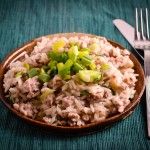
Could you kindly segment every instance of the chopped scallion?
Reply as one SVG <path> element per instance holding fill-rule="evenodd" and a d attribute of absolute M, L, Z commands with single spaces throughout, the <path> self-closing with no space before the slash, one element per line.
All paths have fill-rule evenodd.
<path fill-rule="evenodd" d="M 60 52 L 56 51 L 49 51 L 51 52 L 47 52 L 47 57 L 52 59 L 53 60 L 58 62 L 62 62 L 65 63 L 67 61 L 68 57 L 69 56 L 65 53 Z"/>
<path fill-rule="evenodd" d="M 111 68 L 110 67 L 108 64 L 102 64 L 101 67 L 103 70 L 107 70 Z"/>
<path fill-rule="evenodd" d="M 23 72 L 21 71 L 19 71 L 16 75 L 15 73 L 15 78 L 22 76 Z"/>
<path fill-rule="evenodd" d="M 31 78 L 35 76 L 39 74 L 38 73 L 37 68 L 34 68 L 30 69 L 28 73 L 30 79 Z"/>
<path fill-rule="evenodd" d="M 40 81 L 44 82 L 48 82 L 50 79 L 51 78 L 50 75 L 46 74 L 40 74 L 38 78 L 39 78 Z"/>
<path fill-rule="evenodd" d="M 96 43 L 94 43 L 89 46 L 90 50 L 100 49 L 98 48 L 100 48 L 98 44 Z"/>
<path fill-rule="evenodd" d="M 79 51 L 86 51 L 90 52 L 90 49 L 88 48 L 83 48 Z"/>
<path fill-rule="evenodd" d="M 25 63 L 24 66 L 27 70 L 28 72 L 30 68 L 29 64 Z"/>
<path fill-rule="evenodd" d="M 92 63 L 92 59 L 89 57 L 84 55 L 81 59 L 81 61 L 84 65 L 88 65 Z"/>
<path fill-rule="evenodd" d="M 57 64 L 58 70 L 58 74 L 61 76 L 66 74 L 70 74 L 70 71 L 73 64 L 73 61 L 70 59 L 68 59 L 64 65 L 60 64 L 59 63 L 59 67 Z M 61 69 L 61 67 L 62 67 L 62 68 Z"/>
<path fill-rule="evenodd" d="M 42 94 L 40 97 L 41 100 L 45 99 L 48 95 L 54 93 L 55 90 L 51 89 L 48 90 L 43 93 Z"/>
<path fill-rule="evenodd" d="M 75 72 L 79 72 L 79 70 L 83 70 L 84 69 L 83 65 L 80 64 L 76 62 L 76 63 L 73 64 L 73 69 Z"/>
<path fill-rule="evenodd" d="M 96 68 L 96 66 L 94 62 L 93 61 L 90 65 L 89 63 L 89 66 L 91 70 L 95 70 Z"/>
<path fill-rule="evenodd" d="M 82 81 L 87 82 L 92 82 L 97 81 L 97 82 L 101 80 L 102 74 L 102 73 L 98 71 L 88 70 L 80 70 L 78 74 L 77 74 Z"/>
<path fill-rule="evenodd" d="M 71 75 L 64 75 L 63 78 L 63 80 L 70 80 L 71 79 Z"/>
<path fill-rule="evenodd" d="M 76 62 L 78 54 L 78 47 L 76 46 L 72 46 L 68 51 L 68 55 L 70 59 L 74 62 Z"/>
<path fill-rule="evenodd" d="M 78 53 L 78 57 L 81 58 L 85 55 L 89 55 L 89 51 L 79 51 Z"/>
<path fill-rule="evenodd" d="M 61 48 L 65 47 L 66 43 L 62 40 L 61 40 L 57 41 L 57 42 L 53 44 L 52 49 L 55 51 L 59 50 Z"/>

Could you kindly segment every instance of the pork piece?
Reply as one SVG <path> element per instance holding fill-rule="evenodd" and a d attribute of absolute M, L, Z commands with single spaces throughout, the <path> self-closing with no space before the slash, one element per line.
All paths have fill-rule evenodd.
<path fill-rule="evenodd" d="M 68 96 L 64 98 L 63 97 L 62 104 L 64 107 L 68 107 L 72 105 L 74 101 L 74 98 L 72 96 Z"/>
<path fill-rule="evenodd" d="M 119 113 L 120 111 L 120 113 L 124 111 L 124 110 L 128 103 L 129 105 L 130 101 L 122 98 L 121 100 L 118 96 L 115 97 L 114 98 L 113 97 L 112 102 L 118 111 Z"/>
<path fill-rule="evenodd" d="M 104 93 L 99 93 L 101 92 L 97 93 L 99 92 L 95 93 L 94 93 L 90 95 L 89 95 L 88 99 L 90 102 L 94 102 L 92 101 L 97 102 L 101 102 L 99 101 L 103 100 Z"/>
<path fill-rule="evenodd" d="M 105 92 L 104 88 L 99 86 L 98 84 L 96 85 L 89 85 L 87 88 L 87 89 L 89 93 L 89 95 L 87 99 L 89 100 L 87 101 L 94 102 L 92 101 L 97 102 L 98 102 L 102 100 L 104 96 Z"/>
<path fill-rule="evenodd" d="M 36 76 L 32 78 L 28 78 L 24 83 L 23 86 L 24 90 L 23 93 L 27 93 L 27 97 L 30 98 L 36 97 L 40 92 L 39 91 L 40 83 L 38 81 L 38 77 Z"/>
<path fill-rule="evenodd" d="M 63 84 L 60 77 L 57 75 L 55 75 L 52 80 L 50 80 L 49 84 L 48 82 L 48 87 L 54 89 L 55 90 L 59 90 L 63 85 Z"/>
<path fill-rule="evenodd" d="M 71 112 L 68 114 L 68 118 L 69 118 L 73 121 L 77 121 L 81 118 L 80 117 L 77 113 L 73 112 Z"/>

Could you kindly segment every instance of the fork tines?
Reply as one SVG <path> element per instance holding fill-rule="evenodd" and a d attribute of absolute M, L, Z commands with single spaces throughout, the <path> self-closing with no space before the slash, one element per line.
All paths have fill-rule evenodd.
<path fill-rule="evenodd" d="M 135 41 L 148 41 L 149 39 L 149 31 L 148 16 L 148 10 L 147 8 L 145 9 L 140 8 L 139 13 L 140 11 L 140 24 L 138 21 L 139 16 L 138 15 L 138 10 L 136 7 L 135 12 Z M 140 32 L 139 29 L 139 25 L 140 27 Z"/>

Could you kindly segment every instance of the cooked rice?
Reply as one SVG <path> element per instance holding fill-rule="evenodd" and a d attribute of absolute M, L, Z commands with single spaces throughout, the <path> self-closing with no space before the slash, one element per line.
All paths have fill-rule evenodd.
<path fill-rule="evenodd" d="M 138 75 L 134 73 L 133 63 L 129 57 L 130 53 L 125 49 L 123 50 L 117 47 L 113 47 L 105 38 L 101 37 L 93 37 L 83 36 L 81 37 L 71 37 L 67 39 L 66 37 L 55 38 L 51 39 L 43 37 L 41 41 L 36 43 L 38 44 L 33 48 L 33 51 L 29 54 L 25 54 L 24 59 L 11 63 L 9 69 L 6 73 L 4 77 L 4 83 L 3 85 L 8 97 L 13 101 L 13 107 L 18 111 L 24 115 L 31 118 L 49 123 L 57 126 L 61 125 L 70 126 L 81 126 L 89 123 L 98 121 L 103 120 L 117 113 L 123 112 L 125 108 L 130 102 L 133 98 L 135 93 L 135 85 L 137 81 L 137 77 Z M 39 81 L 37 76 L 23 80 L 21 76 L 15 78 L 15 74 L 21 71 L 25 74 L 29 71 L 24 67 L 24 63 L 28 63 L 31 67 L 40 67 L 46 65 L 49 61 L 46 54 L 48 51 L 52 51 L 52 45 L 61 38 L 66 44 L 65 48 L 60 48 L 59 51 L 67 51 L 69 47 L 69 42 L 76 42 L 83 48 L 89 47 L 90 44 L 95 43 L 99 44 L 99 48 L 90 52 L 96 65 L 98 71 L 103 72 L 104 76 L 103 80 L 97 83 L 86 83 L 78 79 L 76 75 L 73 75 L 70 80 L 65 81 L 61 79 L 57 74 L 50 81 L 43 84 Z M 45 98 L 41 101 L 39 101 L 39 96 L 43 93 L 49 89 L 53 89 L 60 92 L 55 92 L 50 94 Z M 110 68 L 106 70 L 102 70 L 101 65 L 103 64 L 108 64 Z M 80 94 L 84 91 L 88 91 L 88 95 L 84 95 Z M 112 90 L 112 88 L 115 92 L 115 95 Z"/>

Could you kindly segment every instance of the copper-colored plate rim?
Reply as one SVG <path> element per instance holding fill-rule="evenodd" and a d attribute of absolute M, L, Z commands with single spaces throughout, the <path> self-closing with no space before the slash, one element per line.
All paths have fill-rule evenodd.
<path fill-rule="evenodd" d="M 119 118 L 124 115 L 131 110 L 136 107 L 137 104 L 139 103 L 144 91 L 145 87 L 145 78 L 143 78 L 143 88 L 142 86 L 141 91 L 137 98 L 136 102 L 134 104 L 127 106 L 127 107 L 124 112 L 115 115 L 102 121 L 100 121 L 93 123 L 87 124 L 83 126 L 77 126 L 73 127 L 65 126 L 56 126 L 43 122 L 35 120 L 32 119 L 23 115 L 10 106 L 6 101 L 6 100 L 2 95 L 2 93 L 0 93 L 0 97 L 2 101 L 8 109 L 12 111 L 15 114 L 21 118 L 25 120 L 28 120 L 29 122 L 33 122 L 40 125 L 44 126 L 48 126 L 52 128 L 56 128 L 65 129 L 75 130 L 87 128 L 101 125 L 102 124 L 107 124 L 107 122 L 112 122 L 110 121 L 115 120 L 119 121 Z M 0 65 L 0 71 L 2 71 L 1 68 L 5 68 L 12 60 L 14 56 L 21 53 L 23 49 L 28 48 L 28 46 L 34 43 L 36 44 L 36 42 L 41 40 L 42 37 L 40 37 L 33 40 L 32 40 L 18 48 L 13 51 L 9 54 L 7 56 L 4 60 Z M 80 36 L 84 35 L 91 36 L 96 36 L 92 34 L 81 33 L 77 33 L 73 32 L 75 33 L 61 33 L 49 35 L 44 36 L 44 37 L 48 37 L 50 38 L 56 36 L 58 37 L 71 35 L 72 36 Z M 144 72 L 141 66 L 141 65 L 134 55 L 131 52 L 132 59 L 134 59 L 139 67 L 140 67 L 141 71 L 141 76 L 145 77 L 144 76 Z M 111 40 L 107 39 L 110 43 L 116 45 L 121 48 L 124 49 L 125 49 L 124 47 L 117 43 Z M 1 86 L 0 88 L 2 88 Z"/>

